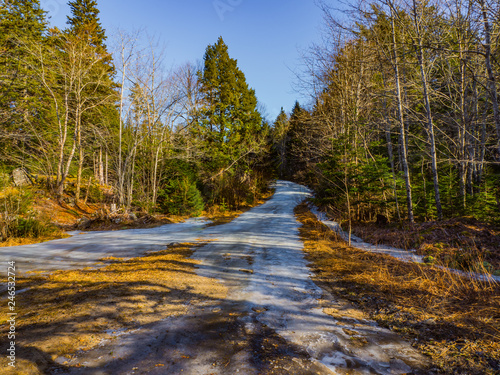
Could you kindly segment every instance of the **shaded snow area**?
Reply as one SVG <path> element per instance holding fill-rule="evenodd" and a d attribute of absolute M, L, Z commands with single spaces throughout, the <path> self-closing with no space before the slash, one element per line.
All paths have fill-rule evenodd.
<path fill-rule="evenodd" d="M 416 254 L 416 250 L 413 249 L 409 250 L 400 249 L 385 245 L 375 245 L 365 242 L 360 238 L 351 234 L 351 245 L 352 247 L 366 251 L 385 254 L 406 262 L 412 262 L 423 263 L 423 256 Z M 343 230 L 337 222 L 327 219 L 326 215 L 315 207 L 314 206 L 311 210 L 321 222 L 333 231 L 337 233 L 344 241 L 349 242 L 349 233 Z M 461 271 L 453 269 L 447 269 L 450 271 L 461 276 L 469 277 L 482 280 L 494 280 L 500 283 L 500 276 L 489 275 L 487 276 L 481 274 Z M 444 269 L 444 267 L 438 267 Z"/>
<path fill-rule="evenodd" d="M 277 181 L 275 195 L 266 203 L 243 214 L 228 224 L 205 228 L 203 222 L 195 221 L 149 229 L 81 234 L 68 239 L 41 244 L 0 250 L 3 258 L 13 257 L 27 269 L 44 269 L 67 268 L 89 264 L 105 256 L 132 256 L 163 248 L 170 242 L 185 242 L 197 239 L 212 240 L 206 245 L 197 249 L 193 257 L 201 262 L 197 271 L 200 275 L 219 279 L 229 290 L 228 295 L 216 309 L 212 306 L 191 307 L 188 314 L 169 318 L 129 332 L 121 332 L 113 339 L 90 351 L 78 353 L 68 364 L 84 366 L 71 369 L 70 373 L 79 374 L 282 374 L 406 374 L 425 368 L 425 359 L 398 336 L 363 318 L 361 314 L 329 296 L 323 298 L 323 293 L 310 278 L 311 272 L 304 257 L 303 246 L 298 233 L 299 224 L 294 217 L 293 208 L 311 194 L 305 187 L 289 182 Z M 334 318 L 324 311 L 335 311 Z"/>
<path fill-rule="evenodd" d="M 385 245 L 375 245 L 365 242 L 360 238 L 351 234 L 351 246 L 366 251 L 387 254 L 403 261 L 423 263 L 423 256 L 415 254 L 416 250 L 404 250 Z M 326 215 L 315 207 L 314 206 L 311 210 L 321 222 L 333 231 L 337 233 L 344 241 L 349 242 L 349 233 L 343 230 L 342 229 L 339 223 L 327 219 Z"/>

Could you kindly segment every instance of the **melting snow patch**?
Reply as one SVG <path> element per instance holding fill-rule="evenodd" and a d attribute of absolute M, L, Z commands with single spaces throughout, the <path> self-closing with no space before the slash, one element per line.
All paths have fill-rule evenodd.
<path fill-rule="evenodd" d="M 365 242 L 360 238 L 351 234 L 351 246 L 355 248 L 370 252 L 385 254 L 406 262 L 410 262 L 423 263 L 423 256 L 415 254 L 416 250 L 412 249 L 408 250 L 400 249 L 385 245 L 375 245 Z M 317 209 L 314 205 L 311 209 L 311 211 L 317 218 L 320 221 L 330 229 L 338 234 L 344 241 L 349 242 L 349 234 L 341 228 L 340 224 L 332 220 L 328 220 L 325 214 Z M 500 282 L 500 276 L 485 275 L 452 269 L 447 269 L 449 270 L 454 273 L 463 276 L 478 279 L 486 281 L 493 280 Z M 446 269 L 445 267 L 437 267 L 442 269 Z"/>

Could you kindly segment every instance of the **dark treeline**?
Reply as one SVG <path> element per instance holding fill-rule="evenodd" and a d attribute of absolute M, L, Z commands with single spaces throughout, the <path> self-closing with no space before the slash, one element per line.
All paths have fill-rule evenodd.
<path fill-rule="evenodd" d="M 490 220 L 500 218 L 500 119 L 497 81 L 500 73 L 500 2 L 487 0 L 417 1 L 381 0 L 361 3 L 341 12 L 323 3 L 325 22 L 324 44 L 311 47 L 305 54 L 307 73 L 302 82 L 305 88 L 313 91 L 314 103 L 307 111 L 297 103 L 290 117 L 283 113 L 276 120 L 273 140 L 275 156 L 281 176 L 308 183 L 315 188 L 318 200 L 342 219 L 373 220 L 379 214 L 391 220 L 428 220 L 464 215 Z"/>
<path fill-rule="evenodd" d="M 156 41 L 140 32 L 129 35 L 119 32 L 109 39 L 100 22 L 97 4 L 95 0 L 74 0 L 69 2 L 71 10 L 65 30 L 49 27 L 47 17 L 38 0 L 6 0 L 0 2 L 0 167 L 4 177 L 15 168 L 23 167 L 60 198 L 71 196 L 77 204 L 82 201 L 100 201 L 115 203 L 124 208 L 139 207 L 149 211 L 157 209 L 176 214 L 198 214 L 206 204 L 233 207 L 254 199 L 259 190 L 266 185 L 263 168 L 269 127 L 258 112 L 255 92 L 249 87 L 235 59 L 230 58 L 227 47 L 221 37 L 214 45 L 207 47 L 203 62 L 199 65 L 188 63 L 167 71 L 162 63 L 163 55 Z"/>

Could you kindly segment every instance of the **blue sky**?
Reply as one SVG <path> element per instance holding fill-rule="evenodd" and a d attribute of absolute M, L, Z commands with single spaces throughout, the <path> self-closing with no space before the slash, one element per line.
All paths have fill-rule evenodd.
<path fill-rule="evenodd" d="M 245 75 L 250 86 L 254 88 L 260 102 L 266 107 L 270 120 L 274 120 L 282 106 L 289 113 L 296 99 L 304 103 L 308 100 L 294 91 L 295 73 L 300 70 L 300 51 L 319 41 L 322 22 L 322 13 L 312 0 L 136 0 L 97 0 L 103 27 L 110 32 L 117 28 L 133 30 L 144 27 L 149 33 L 159 37 L 165 46 L 166 64 L 173 66 L 189 61 L 202 60 L 206 47 L 216 42 L 221 35 L 229 48 L 230 57 L 238 59 L 238 65 Z M 49 11 L 51 25 L 64 28 L 69 9 L 65 0 L 40 0 L 42 7 Z"/>

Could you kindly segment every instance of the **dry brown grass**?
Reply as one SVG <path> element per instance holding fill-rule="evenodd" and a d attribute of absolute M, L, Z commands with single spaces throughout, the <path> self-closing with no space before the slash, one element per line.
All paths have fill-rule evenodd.
<path fill-rule="evenodd" d="M 412 341 L 415 347 L 431 357 L 437 372 L 449 374 L 500 374 L 500 288 L 492 282 L 485 282 L 462 277 L 447 271 L 421 265 L 400 262 L 391 257 L 350 248 L 317 220 L 304 203 L 296 209 L 296 216 L 303 225 L 300 231 L 308 258 L 315 271 L 315 281 L 329 292 L 352 302 L 380 324 L 401 334 Z"/>
<path fill-rule="evenodd" d="M 17 369 L 13 374 L 41 374 L 54 365 L 54 359 L 60 356 L 69 357 L 78 350 L 88 350 L 99 344 L 102 340 L 110 337 L 106 330 L 128 329 L 161 320 L 169 316 L 183 314 L 189 307 L 202 301 L 206 303 L 211 301 L 215 304 L 226 296 L 227 289 L 214 280 L 198 276 L 195 272 L 197 262 L 189 258 L 193 251 L 193 247 L 203 244 L 179 244 L 160 252 L 156 252 L 146 256 L 127 260 L 116 258 L 108 258 L 103 261 L 111 263 L 104 268 L 69 271 L 59 271 L 47 276 L 35 276 L 18 280 L 17 289 L 30 288 L 26 292 L 19 294 L 16 299 L 18 316 L 16 329 Z M 7 339 L 7 304 L 6 300 L 0 307 L 1 327 L 0 338 Z M 0 356 L 0 366 L 2 370 L 7 368 L 7 358 Z M 2 341 L 0 345 L 2 352 L 6 352 L 6 342 Z"/>
<path fill-rule="evenodd" d="M 450 264 L 453 268 L 474 269 L 485 262 L 489 264 L 490 272 L 497 270 L 500 274 L 500 227 L 482 222 L 469 218 L 462 217 L 444 220 L 400 225 L 395 223 L 384 226 L 380 226 L 375 223 L 356 223 L 353 228 L 354 233 L 369 242 L 375 244 L 387 244 L 394 247 L 408 249 L 413 248 L 417 250 L 418 254 L 433 256 L 443 263 Z"/>
<path fill-rule="evenodd" d="M 24 238 L 10 238 L 5 241 L 0 241 L 0 247 L 10 247 L 15 246 L 28 245 L 37 243 L 41 243 L 57 239 L 67 238 L 71 236 L 61 231 L 57 231 L 54 235 L 40 237 L 34 238 L 30 237 Z"/>
<path fill-rule="evenodd" d="M 252 208 L 264 203 L 274 195 L 274 189 L 270 189 L 258 195 L 260 196 L 251 204 L 247 204 L 243 205 L 240 209 L 236 210 L 229 210 L 223 209 L 219 206 L 216 205 L 211 207 L 206 211 L 201 215 L 212 221 L 206 226 L 208 227 L 226 224 L 230 222 L 239 216 L 243 213 L 246 212 Z"/>

